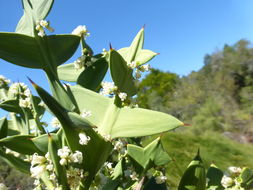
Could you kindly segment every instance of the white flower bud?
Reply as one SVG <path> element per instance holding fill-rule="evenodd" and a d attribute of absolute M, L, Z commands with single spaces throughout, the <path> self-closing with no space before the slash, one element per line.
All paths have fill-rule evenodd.
<path fill-rule="evenodd" d="M 232 178 L 227 176 L 228 175 L 224 175 L 221 181 L 222 186 L 226 188 L 232 186 L 234 182 Z"/>
<path fill-rule="evenodd" d="M 81 164 L 83 160 L 83 157 L 82 152 L 78 151 L 74 151 L 76 152 L 71 155 L 71 160 L 72 162 Z"/>
<path fill-rule="evenodd" d="M 77 35 L 81 37 L 82 36 L 83 36 L 85 37 L 89 35 L 88 31 L 85 25 L 79 25 L 79 26 L 75 28 L 72 32 L 73 35 Z"/>
<path fill-rule="evenodd" d="M 57 154 L 59 156 L 61 157 L 59 158 L 67 158 L 69 155 L 71 151 L 70 150 L 67 146 L 65 146 L 61 149 L 58 149 Z"/>
<path fill-rule="evenodd" d="M 40 156 L 36 153 L 34 153 L 32 157 L 31 165 L 33 166 L 37 164 L 44 164 L 42 163 L 46 162 L 46 158 L 42 156 Z"/>
<path fill-rule="evenodd" d="M 63 165 L 67 165 L 67 159 L 63 158 L 62 158 L 59 163 L 61 164 L 59 165 L 65 166 Z"/>
<path fill-rule="evenodd" d="M 123 92 L 120 92 L 118 95 L 122 102 L 127 98 L 127 94 Z"/>
<path fill-rule="evenodd" d="M 79 133 L 79 144 L 83 145 L 87 145 L 90 139 L 91 138 L 84 133 Z"/>

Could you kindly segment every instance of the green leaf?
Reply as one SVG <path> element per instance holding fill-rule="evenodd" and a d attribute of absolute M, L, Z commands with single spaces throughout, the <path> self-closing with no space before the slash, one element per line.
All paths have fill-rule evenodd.
<path fill-rule="evenodd" d="M 22 110 L 19 105 L 19 100 L 17 99 L 9 99 L 11 100 L 7 100 L 0 103 L 0 108 L 1 108 L 9 112 L 22 113 Z"/>
<path fill-rule="evenodd" d="M 206 188 L 206 180 L 205 169 L 202 161 L 198 153 L 197 155 L 189 165 L 182 177 L 179 185 L 178 190 L 205 190 Z"/>
<path fill-rule="evenodd" d="M 36 151 L 39 155 L 41 152 L 34 144 L 32 140 L 32 138 L 35 136 L 29 135 L 14 135 L 16 136 L 12 136 L 4 138 L 0 140 L 0 145 L 3 146 L 4 146 L 12 150 L 20 153 L 26 155 L 31 155 L 35 153 Z"/>
<path fill-rule="evenodd" d="M 57 70 L 59 79 L 62 80 L 70 82 L 76 82 L 79 76 L 84 70 L 84 68 L 78 69 L 77 70 L 74 66 L 74 63 L 67 63 L 69 64 L 65 64 L 58 66 Z"/>
<path fill-rule="evenodd" d="M 167 190 L 166 183 L 158 184 L 156 182 L 154 177 L 152 177 L 152 178 L 148 180 L 148 181 L 145 185 L 143 190 Z"/>
<path fill-rule="evenodd" d="M 117 190 L 117 189 L 120 184 L 120 180 L 116 179 L 117 180 L 112 180 L 109 178 L 108 178 L 105 185 L 102 187 L 102 190 Z"/>
<path fill-rule="evenodd" d="M 123 175 L 123 171 L 124 169 L 123 165 L 125 164 L 125 160 L 123 157 L 117 164 L 114 169 L 112 176 L 112 180 L 114 180 Z"/>
<path fill-rule="evenodd" d="M 22 0 L 23 4 L 24 11 L 24 15 L 21 18 L 16 28 L 16 32 L 32 36 L 34 36 L 34 32 L 36 24 L 36 21 L 42 20 L 47 16 L 51 9 L 53 4 L 54 0 Z"/>
<path fill-rule="evenodd" d="M 172 116 L 164 113 L 145 109 L 140 108 L 136 108 L 122 107 L 119 112 L 115 114 L 116 121 L 115 121 L 113 126 L 112 127 L 111 134 L 112 138 L 125 137 L 138 137 L 151 135 L 160 133 L 175 129 L 176 128 L 184 125 L 183 123 Z"/>
<path fill-rule="evenodd" d="M 112 78 L 119 91 L 127 93 L 128 96 L 132 96 L 136 94 L 137 92 L 137 90 L 135 86 L 134 79 L 132 75 L 133 70 L 132 69 L 128 67 L 126 62 L 118 52 L 112 49 L 111 51 L 110 49 L 110 62 L 109 60 L 110 71 Z"/>
<path fill-rule="evenodd" d="M 43 69 L 50 68 L 53 66 L 56 68 L 59 65 L 63 63 L 67 60 L 73 55 L 76 50 L 78 46 L 80 41 L 80 37 L 73 35 L 55 35 L 47 36 L 42 39 L 37 39 L 33 37 L 25 35 L 15 33 L 1 32 L 0 35 L 0 58 L 1 58 L 11 63 L 21 66 L 31 68 Z"/>
<path fill-rule="evenodd" d="M 8 134 L 8 124 L 7 119 L 8 118 L 4 117 L 0 119 L 0 139 L 5 138 Z"/>
<path fill-rule="evenodd" d="M 253 182 L 253 170 L 252 170 L 248 168 L 243 168 L 243 170 L 239 177 L 241 180 L 241 186 L 246 188 L 246 190 L 249 186 L 250 187 L 252 188 Z"/>
<path fill-rule="evenodd" d="M 119 49 L 118 51 L 122 57 L 126 60 L 126 62 L 130 63 L 134 60 L 137 64 L 139 66 L 146 63 L 156 56 L 158 54 L 150 50 L 142 49 L 143 48 L 144 40 L 144 28 L 142 28 L 138 33 L 134 39 L 130 47 L 127 47 Z"/>
<path fill-rule="evenodd" d="M 44 134 L 34 138 L 32 138 L 32 140 L 35 146 L 42 152 L 43 152 L 44 156 L 48 151 L 48 134 Z M 55 134 L 51 133 L 50 136 L 52 136 L 52 137 L 56 143 L 57 144 L 61 144 L 57 141 L 59 141 L 58 138 L 59 137 Z"/>
<path fill-rule="evenodd" d="M 143 48 L 144 40 L 144 26 L 137 34 L 133 41 L 132 42 L 128 50 L 128 56 L 126 60 L 129 62 L 131 62 L 135 60 L 135 57 L 138 52 L 139 51 Z"/>
<path fill-rule="evenodd" d="M 216 190 L 222 190 L 225 188 L 221 185 L 221 181 L 223 176 L 223 172 L 219 169 L 213 164 L 209 167 L 209 168 L 207 172 L 206 177 L 208 178 L 207 183 L 208 181 L 207 185 L 207 189 L 208 188 L 212 189 L 214 186 Z"/>
<path fill-rule="evenodd" d="M 54 98 L 43 89 L 31 81 L 34 87 L 41 98 L 47 106 L 52 113 L 56 116 L 61 124 L 62 127 L 67 141 L 70 148 L 73 151 L 77 150 L 79 146 L 77 139 L 79 138 L 78 135 L 78 134 L 75 128 L 73 128 L 73 124 L 68 115 L 68 110 L 67 110 Z"/>
<path fill-rule="evenodd" d="M 28 162 L 26 162 L 21 159 L 14 156 L 10 154 L 6 154 L 1 148 L 0 151 L 0 155 L 1 159 L 3 159 L 6 163 L 12 167 L 13 167 L 24 173 L 30 174 L 30 163 Z"/>
<path fill-rule="evenodd" d="M 85 118 L 89 121 L 98 127 L 98 132 L 103 135 L 109 135 L 113 138 L 124 137 L 137 137 L 151 135 L 160 133 L 168 131 L 176 128 L 183 125 L 183 123 L 172 116 L 167 114 L 155 111 L 147 110 L 139 108 L 131 108 L 127 107 L 119 108 L 114 105 L 113 99 L 105 97 L 99 94 L 78 86 L 72 86 L 71 90 L 77 102 L 80 111 L 88 110 L 91 111 L 92 116 Z"/>
<path fill-rule="evenodd" d="M 156 139 L 144 148 L 132 144 L 128 144 L 127 147 L 127 154 L 132 158 L 146 170 L 152 165 L 150 164 L 154 164 L 157 166 L 165 165 L 166 164 L 171 160 L 167 153 L 164 151 L 161 145 L 160 138 L 158 138 Z"/>
<path fill-rule="evenodd" d="M 148 62 L 152 59 L 158 54 L 150 50 L 144 49 L 146 50 L 140 50 L 140 51 L 137 55 L 135 59 L 136 62 L 138 66 L 142 65 Z"/>
<path fill-rule="evenodd" d="M 35 38 L 28 36 L 20 34 L 15 33 L 1 32 L 0 35 L 0 58 L 1 58 L 11 63 L 21 66 L 31 68 L 44 68 L 42 56 L 40 52 L 39 46 L 36 42 Z"/>
<path fill-rule="evenodd" d="M 67 34 L 69 35 L 63 34 L 65 35 L 51 35 L 47 36 L 46 41 L 47 39 L 47 46 L 54 62 L 58 65 L 56 66 L 60 65 L 68 60 L 75 52 L 80 42 L 80 37 L 75 35 L 73 35 Z"/>
<path fill-rule="evenodd" d="M 91 66 L 87 67 L 80 75 L 77 80 L 77 83 L 85 88 L 95 91 L 99 91 L 99 87 L 108 69 L 108 64 L 105 58 L 99 58 L 98 60 L 94 62 Z"/>

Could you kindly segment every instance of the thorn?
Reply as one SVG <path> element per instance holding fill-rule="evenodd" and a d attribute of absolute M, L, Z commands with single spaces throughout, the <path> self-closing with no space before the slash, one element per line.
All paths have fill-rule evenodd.
<path fill-rule="evenodd" d="M 27 75 L 28 80 L 33 84 L 31 85 L 37 85 L 30 79 Z"/>
<path fill-rule="evenodd" d="M 111 51 L 112 50 L 113 50 L 111 42 L 109 45 Z"/>
<path fill-rule="evenodd" d="M 156 55 L 160 55 L 160 53 L 156 53 Z"/>
<path fill-rule="evenodd" d="M 187 123 L 183 123 L 183 126 L 192 126 L 192 125 Z"/>
<path fill-rule="evenodd" d="M 142 27 L 142 29 L 145 29 L 146 25 L 145 23 Z"/>

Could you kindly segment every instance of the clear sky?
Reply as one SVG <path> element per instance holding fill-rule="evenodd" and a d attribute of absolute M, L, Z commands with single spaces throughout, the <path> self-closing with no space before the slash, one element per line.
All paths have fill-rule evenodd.
<path fill-rule="evenodd" d="M 152 67 L 168 71 L 174 72 L 182 76 L 190 73 L 191 71 L 200 69 L 203 64 L 203 58 L 205 54 L 210 53 L 222 48 L 225 43 L 232 44 L 241 39 L 246 39 L 253 41 L 253 0 L 159 0 L 155 1 L 147 0 L 92 0 L 88 1 L 82 0 L 56 0 L 53 8 L 50 14 L 47 18 L 55 29 L 55 33 L 69 33 L 78 25 L 86 25 L 91 34 L 87 41 L 97 54 L 104 48 L 108 48 L 110 42 L 115 49 L 128 46 L 135 35 L 141 27 L 145 24 L 145 47 L 161 54 L 151 61 Z M 0 31 L 14 31 L 17 23 L 23 13 L 21 4 L 21 0 L 0 0 Z M 27 82 L 26 76 L 29 76 L 43 86 L 46 82 L 45 78 L 41 71 L 18 67 L 0 60 L 0 74 L 4 75 L 14 81 L 23 81 Z"/>

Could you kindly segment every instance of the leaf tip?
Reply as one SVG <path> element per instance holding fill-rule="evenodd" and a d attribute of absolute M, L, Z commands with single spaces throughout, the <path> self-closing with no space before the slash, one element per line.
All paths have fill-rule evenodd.
<path fill-rule="evenodd" d="M 145 23 L 142 27 L 143 31 L 145 29 L 146 25 Z"/>
<path fill-rule="evenodd" d="M 35 88 L 39 86 L 32 80 L 28 77 L 27 76 L 28 79 Z"/>
<path fill-rule="evenodd" d="M 191 126 L 191 124 L 187 123 L 183 123 L 183 126 Z"/>
<path fill-rule="evenodd" d="M 111 42 L 109 45 L 111 51 L 112 50 L 113 50 Z"/>

